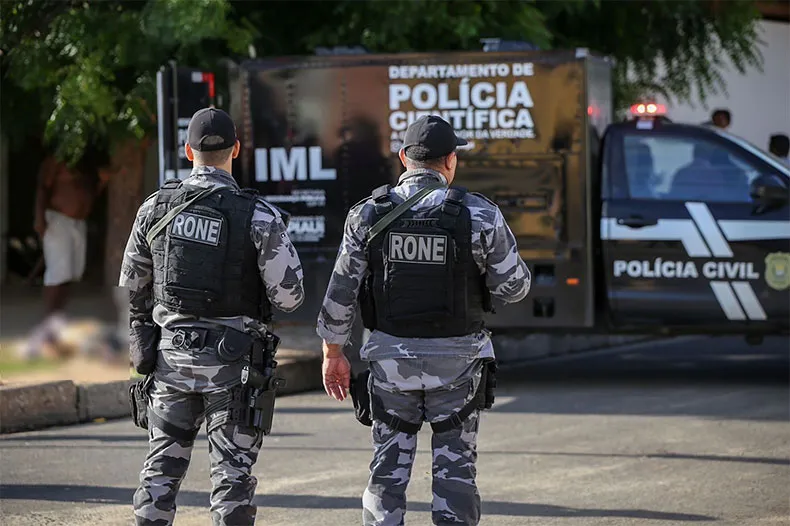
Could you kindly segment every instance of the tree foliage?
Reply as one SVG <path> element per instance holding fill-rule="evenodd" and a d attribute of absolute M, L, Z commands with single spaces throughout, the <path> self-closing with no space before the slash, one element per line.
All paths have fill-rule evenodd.
<path fill-rule="evenodd" d="M 56 147 L 56 155 L 71 164 L 78 161 L 88 144 L 98 142 L 109 145 L 128 138 L 141 138 L 154 129 L 156 114 L 155 72 L 170 58 L 199 66 L 213 66 L 219 52 L 244 52 L 250 41 L 249 33 L 234 27 L 227 16 L 231 6 L 224 0 L 168 0 L 141 2 L 96 2 L 27 0 L 14 2 L 0 1 L 2 31 L 3 67 L 2 126 L 12 140 L 22 137 L 26 133 L 43 133 L 45 139 Z"/>
<path fill-rule="evenodd" d="M 312 54 L 317 46 L 360 45 L 373 52 L 481 50 L 480 38 L 491 37 L 532 42 L 544 49 L 584 47 L 615 57 L 615 93 L 620 104 L 637 95 L 655 93 L 688 100 L 695 94 L 703 101 L 708 93 L 723 90 L 721 52 L 743 71 L 747 65 L 759 65 L 756 25 L 759 15 L 749 0 L 663 0 L 643 1 L 557 0 L 537 1 L 518 0 L 440 1 L 428 0 L 263 2 L 219 0 L 141 0 L 137 1 L 5 0 L 0 3 L 0 35 L 2 51 L 2 126 L 12 140 L 27 133 L 42 133 L 57 149 L 58 156 L 75 163 L 89 143 L 110 144 L 151 134 L 155 129 L 155 75 L 159 67 L 171 59 L 192 67 L 220 69 L 220 57 L 268 56 Z"/>
<path fill-rule="evenodd" d="M 586 47 L 615 58 L 614 78 L 616 101 L 621 107 L 641 96 L 660 95 L 683 102 L 705 101 L 709 95 L 727 91 L 722 74 L 727 58 L 741 74 L 750 66 L 760 69 L 762 65 L 757 28 L 760 15 L 752 0 L 652 0 L 651 1 L 583 2 L 572 12 L 565 10 L 555 2 L 544 2 L 541 7 L 553 39 L 553 46 L 561 48 Z"/>

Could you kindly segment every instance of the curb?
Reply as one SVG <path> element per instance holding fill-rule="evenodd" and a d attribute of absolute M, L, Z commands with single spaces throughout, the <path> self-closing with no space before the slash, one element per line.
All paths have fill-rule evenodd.
<path fill-rule="evenodd" d="M 130 417 L 128 393 L 129 386 L 137 380 L 129 380 L 100 383 L 78 384 L 68 380 L 31 385 L 0 385 L 0 434 L 37 430 L 49 427 L 91 422 L 97 419 L 110 419 Z M 298 393 L 322 388 L 321 365 L 321 355 L 295 359 L 278 360 L 277 374 L 286 380 L 287 385 L 278 392 L 278 396 Z"/>

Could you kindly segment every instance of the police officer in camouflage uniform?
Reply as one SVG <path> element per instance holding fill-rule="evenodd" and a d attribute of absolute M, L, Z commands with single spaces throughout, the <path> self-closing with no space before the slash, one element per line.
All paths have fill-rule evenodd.
<path fill-rule="evenodd" d="M 374 453 L 368 485 L 363 495 L 363 523 L 367 526 L 392 526 L 404 524 L 407 488 L 417 445 L 417 432 L 423 420 L 431 423 L 433 459 L 432 516 L 434 524 L 479 524 L 482 503 L 475 483 L 479 408 L 474 402 L 488 362 L 495 358 L 491 338 L 483 323 L 484 311 L 491 311 L 491 296 L 508 303 L 521 301 L 529 291 L 531 274 L 518 252 L 515 239 L 497 206 L 481 195 L 447 187 L 452 183 L 457 165 L 456 148 L 467 142 L 457 137 L 449 124 L 437 116 L 421 118 L 408 127 L 400 158 L 406 169 L 395 188 L 382 187 L 349 211 L 339 253 L 318 320 L 317 332 L 324 342 L 323 376 L 326 393 L 338 400 L 346 399 L 351 367 L 341 351 L 349 337 L 359 297 L 364 325 L 372 331 L 360 354 L 369 367 L 368 387 L 373 409 L 372 430 Z M 388 223 L 387 215 L 412 197 L 398 218 Z M 377 405 L 385 410 L 376 414 Z"/>
<path fill-rule="evenodd" d="M 137 525 L 161 526 L 174 524 L 177 493 L 188 468 L 195 437 L 204 420 L 208 437 L 212 487 L 210 509 L 214 525 L 253 525 L 257 514 L 253 501 L 257 480 L 251 473 L 263 441 L 263 432 L 230 417 L 227 394 L 240 384 L 241 369 L 250 359 L 237 352 L 265 332 L 272 306 L 288 313 L 303 304 L 303 268 L 287 233 L 286 220 L 278 209 L 262 200 L 253 192 L 241 190 L 231 175 L 232 159 L 238 157 L 240 146 L 231 117 L 217 108 L 198 110 L 189 123 L 186 156 L 195 165 L 188 179 L 167 184 L 141 204 L 125 251 L 119 284 L 130 289 L 130 349 L 137 372 L 152 375 L 148 421 L 150 448 L 133 501 Z M 169 212 L 200 193 L 207 193 L 177 215 L 157 234 L 150 229 Z"/>

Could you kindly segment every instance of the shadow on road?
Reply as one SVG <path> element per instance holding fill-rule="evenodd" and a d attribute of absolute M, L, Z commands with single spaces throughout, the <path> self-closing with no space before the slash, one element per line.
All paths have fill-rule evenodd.
<path fill-rule="evenodd" d="M 487 515 L 496 515 L 530 517 L 610 517 L 690 522 L 711 521 L 717 518 L 703 515 L 636 509 L 611 509 L 577 508 L 540 504 L 494 501 L 485 501 L 482 512 Z M 134 489 L 111 487 L 44 484 L 40 485 L 21 484 L 19 485 L 0 485 L 0 494 L 3 499 L 35 500 L 61 502 L 74 502 L 127 505 L 131 503 Z M 334 497 L 314 495 L 274 495 L 256 495 L 255 504 L 262 508 L 319 509 L 335 510 L 346 509 L 362 510 L 361 498 L 353 497 Z M 200 506 L 208 508 L 210 495 L 206 492 L 182 490 L 179 494 L 177 504 L 183 506 Z M 422 502 L 412 502 L 408 504 L 408 511 L 430 511 L 430 504 Z"/>
<path fill-rule="evenodd" d="M 4 447 L 7 442 L 19 442 L 76 441 L 94 441 L 110 443 L 123 442 L 139 442 L 148 445 L 148 435 L 144 433 L 137 435 L 108 435 L 86 434 L 79 435 L 63 434 L 16 436 L 10 435 L 0 438 L 0 448 Z M 313 436 L 309 433 L 273 433 L 266 437 L 270 439 L 280 437 L 300 437 Z M 198 440 L 207 438 L 203 430 L 198 436 Z"/>
<path fill-rule="evenodd" d="M 564 452 L 525 450 L 503 451 L 492 451 L 481 447 L 477 450 L 484 456 L 494 455 L 517 456 L 561 456 L 574 457 L 654 459 L 669 460 L 688 460 L 718 462 L 727 462 L 790 466 L 790 459 L 783 458 L 716 455 L 671 453 L 671 452 L 647 454 L 600 453 L 580 452 Z M 268 448 L 272 450 L 315 451 L 326 451 L 326 448 L 304 446 L 288 446 L 272 445 Z M 369 448 L 345 448 L 333 447 L 332 452 L 369 452 Z M 430 453 L 430 449 L 418 448 L 418 452 Z"/>

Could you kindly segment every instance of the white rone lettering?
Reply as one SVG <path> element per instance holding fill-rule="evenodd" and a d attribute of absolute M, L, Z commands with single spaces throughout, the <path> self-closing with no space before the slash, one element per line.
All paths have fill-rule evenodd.
<path fill-rule="evenodd" d="M 175 218 L 174 223 L 172 228 L 173 232 L 180 236 L 183 236 L 182 230 L 184 221 L 185 219 L 184 215 L 180 214 Z"/>
<path fill-rule="evenodd" d="M 442 265 L 446 263 L 447 242 L 447 238 L 443 236 L 416 234 L 406 234 L 392 232 L 389 236 L 389 260 L 395 262 L 425 264 L 437 264 Z"/>
<path fill-rule="evenodd" d="M 184 226 L 184 232 L 185 236 L 190 238 L 194 238 L 195 228 L 195 223 L 196 221 L 193 215 L 186 218 Z"/>
<path fill-rule="evenodd" d="M 223 218 L 208 217 L 197 214 L 187 213 L 182 213 L 177 216 L 174 221 L 170 231 L 171 237 L 215 246 L 219 245 Z"/>
<path fill-rule="evenodd" d="M 210 223 L 207 239 L 206 240 L 212 244 L 217 245 L 219 240 L 220 228 L 220 222 L 215 221 Z"/>
<path fill-rule="evenodd" d="M 392 259 L 400 260 L 404 259 L 403 252 L 402 253 L 403 237 L 396 235 L 391 235 L 391 242 L 390 255 Z"/>
<path fill-rule="evenodd" d="M 414 236 L 408 236 L 404 241 L 404 246 L 405 258 L 408 260 L 414 260 L 416 256 L 417 248 L 417 241 Z"/>

